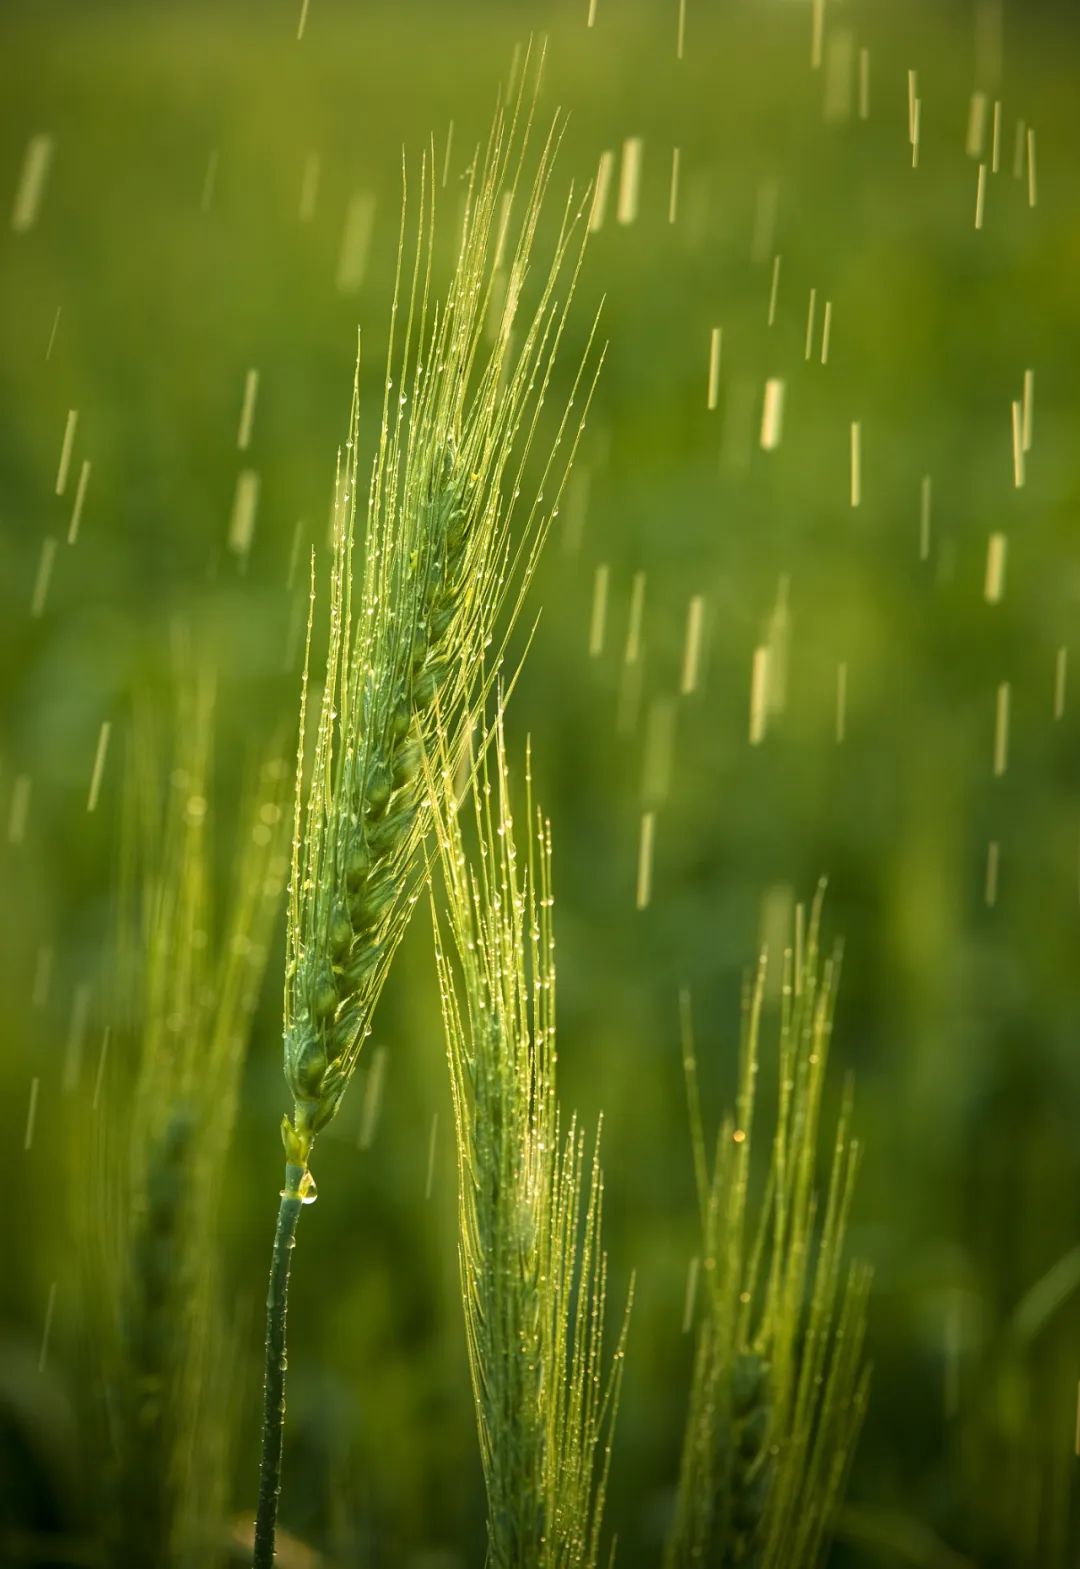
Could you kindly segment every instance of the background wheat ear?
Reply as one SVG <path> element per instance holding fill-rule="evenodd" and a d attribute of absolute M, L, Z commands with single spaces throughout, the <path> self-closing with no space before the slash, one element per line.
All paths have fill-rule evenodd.
<path fill-rule="evenodd" d="M 224 920 L 211 843 L 216 818 L 211 763 L 214 689 L 208 677 L 183 682 L 171 735 L 163 737 L 148 708 L 139 707 L 131 727 L 124 793 L 116 938 L 106 1068 L 99 1104 L 83 1128 L 73 1180 L 84 1252 L 83 1287 L 90 1354 L 99 1368 L 105 1408 L 92 1414 L 105 1481 L 103 1537 L 107 1565 L 214 1563 L 224 1555 L 229 1403 L 222 1399 L 232 1352 L 216 1293 L 218 1196 L 236 1109 L 238 1085 L 284 885 L 287 861 L 283 804 L 289 769 L 273 756 L 255 769 L 237 818 Z"/>
<path fill-rule="evenodd" d="M 437 964 L 451 1082 L 457 1150 L 460 1285 L 488 1506 L 488 1562 L 497 1569 L 513 1566 L 593 1566 L 598 1561 L 611 1447 L 622 1376 L 629 1299 L 614 1354 L 606 1365 L 603 1345 L 607 1260 L 601 1246 L 603 1183 L 599 1162 L 599 1130 L 590 1155 L 575 1119 L 562 1132 L 556 1092 L 555 963 L 551 826 L 533 806 L 529 763 L 525 770 L 526 856 L 518 857 L 501 714 L 495 728 L 493 767 L 486 746 L 471 785 L 472 855 L 468 858 L 455 801 L 450 753 L 443 744 L 431 776 L 442 865 L 442 899 L 432 894 Z"/>
<path fill-rule="evenodd" d="M 413 248 L 408 259 L 404 202 L 379 439 L 367 494 L 362 568 L 354 591 L 353 560 L 359 478 L 359 382 L 355 381 L 349 431 L 336 479 L 327 661 L 309 765 L 305 755 L 312 619 L 302 688 L 284 997 L 284 1069 L 294 1108 L 282 1123 L 286 1170 L 272 1261 L 255 1564 L 272 1563 L 282 1443 L 286 1304 L 290 1258 L 300 1206 L 315 1196 L 309 1161 L 313 1140 L 336 1114 L 370 1028 L 371 1016 L 416 899 L 423 868 L 419 850 L 432 821 L 420 760 L 435 744 L 437 724 L 451 751 L 467 736 L 499 668 L 580 435 L 596 372 L 592 335 L 544 453 L 536 454 L 540 417 L 583 256 L 585 204 L 570 194 L 546 265 L 526 291 L 542 207 L 561 130 L 557 118 L 528 166 L 535 97 L 525 70 L 510 109 L 498 109 L 486 147 L 477 153 L 467 180 L 460 242 L 450 282 L 440 302 L 433 301 L 434 187 L 429 161 L 421 162 Z"/>
<path fill-rule="evenodd" d="M 759 1194 L 751 1194 L 755 1094 L 765 993 L 766 956 L 745 993 L 737 1107 L 720 1128 L 711 1165 L 708 1161 L 687 996 L 683 1000 L 684 1062 L 702 1232 L 702 1293 L 675 1515 L 664 1556 L 668 1567 L 699 1561 L 808 1569 L 819 1561 L 845 1480 L 866 1405 L 869 1373 L 862 1354 L 870 1271 L 858 1264 L 843 1268 L 845 1233 L 858 1162 L 858 1145 L 850 1134 L 851 1088 L 846 1086 L 823 1192 L 817 1179 L 823 1140 L 821 1113 L 840 954 L 822 959 L 819 944 L 823 885 L 818 891 L 807 923 L 797 911 L 795 947 L 784 954 L 778 1049 L 778 1098 L 766 1173 Z"/>

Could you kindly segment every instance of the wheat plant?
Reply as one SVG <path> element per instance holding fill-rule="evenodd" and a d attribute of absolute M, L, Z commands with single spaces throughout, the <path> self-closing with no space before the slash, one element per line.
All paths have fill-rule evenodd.
<path fill-rule="evenodd" d="M 349 431 L 335 486 L 327 661 L 309 763 L 305 756 L 312 622 L 302 692 L 284 1002 L 284 1065 L 294 1113 L 283 1120 L 286 1170 L 274 1247 L 268 1303 L 263 1438 L 254 1563 L 266 1567 L 273 1559 L 284 1406 L 285 1315 L 290 1255 L 300 1208 L 315 1195 L 309 1160 L 314 1138 L 334 1117 L 354 1070 L 382 987 L 417 897 L 431 812 L 421 764 L 439 725 L 450 749 L 460 748 L 496 675 L 576 446 L 596 369 L 587 347 L 546 450 L 534 454 L 540 419 L 582 257 L 585 229 L 581 204 L 571 193 L 537 287 L 527 280 L 561 126 L 557 120 L 542 142 L 530 177 L 525 172 L 535 101 L 523 85 L 509 111 L 497 111 L 490 137 L 467 174 L 461 235 L 445 297 L 436 302 L 432 282 L 436 230 L 431 163 L 421 165 L 413 250 L 407 257 L 404 203 L 381 421 L 364 514 L 362 567 L 354 590 L 353 559 L 359 479 L 359 382 L 355 382 Z"/>
<path fill-rule="evenodd" d="M 584 1132 L 573 1118 L 562 1132 L 557 1094 L 551 825 L 534 809 L 528 762 L 525 798 L 527 854 L 520 862 L 515 835 L 501 718 L 494 739 L 494 780 L 485 753 L 471 789 L 476 851 L 469 860 L 453 799 L 450 760 L 442 755 L 443 778 L 437 788 L 445 912 L 432 895 L 436 956 L 454 1110 L 458 1176 L 458 1250 L 467 1344 L 488 1507 L 488 1563 L 495 1569 L 587 1569 L 597 1563 L 630 1304 L 607 1371 L 603 1351 L 607 1261 L 601 1246 L 602 1180 L 597 1141 L 588 1157 Z"/>
<path fill-rule="evenodd" d="M 766 959 L 763 954 L 745 999 L 736 1110 L 721 1125 L 710 1165 L 704 1132 L 688 1000 L 683 996 L 685 1070 L 701 1228 L 703 1288 L 675 1512 L 664 1559 L 669 1569 L 698 1562 L 763 1569 L 811 1569 L 819 1560 L 848 1469 L 866 1404 L 869 1374 L 862 1355 L 869 1270 L 856 1263 L 844 1270 L 843 1250 L 859 1150 L 850 1133 L 851 1097 L 847 1089 L 835 1130 L 828 1178 L 822 1194 L 817 1175 L 822 1128 L 822 1110 L 839 956 L 822 958 L 819 945 L 822 892 L 819 888 L 808 923 L 798 911 L 795 948 L 784 953 L 778 1051 L 778 1096 L 764 1187 L 755 1202 L 751 1186 L 755 1095 L 765 997 Z"/>
<path fill-rule="evenodd" d="M 184 684 L 172 736 L 163 741 L 146 709 L 135 716 L 125 785 L 117 939 L 107 1041 L 95 1101 L 79 1142 L 76 1188 L 82 1234 L 89 1239 L 83 1265 L 90 1344 L 105 1392 L 97 1450 L 105 1456 L 105 1562 L 116 1569 L 217 1562 L 224 1544 L 223 1529 L 228 1364 L 232 1354 L 216 1297 L 216 1219 L 242 1069 L 286 877 L 285 762 L 268 758 L 251 779 L 240 811 L 225 919 L 220 921 L 211 839 L 214 823 L 211 757 L 214 687 L 205 679 Z"/>

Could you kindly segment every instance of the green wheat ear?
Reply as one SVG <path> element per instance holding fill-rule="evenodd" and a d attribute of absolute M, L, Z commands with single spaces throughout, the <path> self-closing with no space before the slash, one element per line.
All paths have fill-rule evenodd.
<path fill-rule="evenodd" d="M 467 179 L 460 241 L 451 280 L 442 301 L 433 299 L 434 189 L 429 162 L 421 166 L 414 252 L 406 264 L 404 202 L 379 439 L 366 499 L 362 571 L 354 590 L 353 561 L 358 496 L 359 382 L 354 382 L 349 434 L 336 478 L 326 678 L 305 766 L 314 578 L 301 704 L 284 996 L 284 1068 L 294 1112 L 281 1123 L 287 1159 L 268 1293 L 262 1455 L 253 1562 L 260 1569 L 273 1563 L 283 1430 L 286 1304 L 291 1253 L 300 1206 L 315 1196 L 309 1161 L 314 1138 L 334 1118 L 357 1063 L 371 1017 L 425 875 L 421 849 L 433 816 L 422 764 L 440 736 L 456 755 L 482 709 L 502 659 L 577 445 L 595 378 L 592 332 L 546 451 L 534 456 L 540 421 L 582 259 L 586 231 L 584 202 L 568 197 L 549 259 L 535 283 L 529 281 L 542 205 L 561 131 L 557 118 L 540 148 L 531 179 L 524 175 L 535 101 L 523 85 L 510 112 L 500 111 Z"/>
<path fill-rule="evenodd" d="M 89 1238 L 84 1277 L 88 1326 L 105 1385 L 105 1561 L 112 1566 L 217 1562 L 224 1529 L 227 1430 L 220 1387 L 230 1354 L 216 1287 L 215 1226 L 223 1163 L 233 1129 L 239 1080 L 287 873 L 284 797 L 290 769 L 283 760 L 266 761 L 244 794 L 225 921 L 219 922 L 211 842 L 214 814 L 211 775 L 212 686 L 207 680 L 184 687 L 172 736 L 163 742 L 146 708 L 136 715 L 125 779 L 118 928 L 106 1080 L 100 1105 L 87 1119 L 77 1178 L 83 1234 Z"/>
<path fill-rule="evenodd" d="M 596 1142 L 587 1168 L 584 1134 L 572 1119 L 563 1136 L 556 1097 L 555 968 L 550 824 L 533 810 L 530 773 L 526 766 L 527 855 L 522 865 L 516 846 L 501 720 L 496 728 L 494 780 L 485 754 L 471 791 L 477 853 L 468 861 L 452 793 L 450 757 L 441 747 L 441 778 L 433 780 L 443 872 L 444 917 L 433 897 L 437 963 L 453 1099 L 458 1162 L 460 1278 L 477 1423 L 488 1501 L 488 1561 L 493 1568 L 594 1566 L 598 1560 L 613 1429 L 619 1400 L 629 1302 L 614 1357 L 605 1371 L 603 1336 L 607 1261 L 600 1244 L 603 1185 Z"/>
<path fill-rule="evenodd" d="M 407 283 L 403 216 L 380 436 L 366 504 L 362 576 L 354 596 L 352 565 L 358 490 L 359 393 L 355 384 L 349 432 L 336 483 L 327 665 L 310 770 L 304 768 L 304 734 L 299 752 L 284 1005 L 285 1075 L 295 1106 L 283 1129 L 289 1165 L 304 1175 L 314 1137 L 334 1116 L 354 1070 L 384 980 L 416 898 L 418 851 L 431 820 L 419 759 L 434 742 L 436 712 L 452 749 L 465 736 L 494 676 L 577 444 L 591 387 L 583 360 L 539 471 L 539 481 L 522 502 L 524 478 L 579 269 L 585 232 L 581 207 L 570 199 L 533 307 L 523 314 L 521 301 L 560 130 L 557 120 L 542 145 L 530 183 L 522 173 L 533 111 L 521 96 L 507 119 L 501 111 L 468 179 L 462 234 L 450 286 L 440 304 L 431 299 L 435 196 L 428 161 L 421 168 L 415 248 Z M 302 730 L 309 678 L 305 670 Z"/>
<path fill-rule="evenodd" d="M 847 1475 L 868 1397 L 868 1375 L 863 1350 L 869 1271 L 861 1264 L 842 1268 L 843 1245 L 858 1161 L 858 1146 L 850 1136 L 851 1088 L 844 1092 L 822 1211 L 817 1180 L 823 1096 L 839 957 L 823 960 L 818 949 L 823 889 L 819 889 L 805 934 L 799 908 L 795 953 L 785 953 L 778 1056 L 779 1090 L 768 1170 L 760 1203 L 750 1203 L 754 1105 L 766 968 L 764 954 L 745 998 L 737 1112 L 723 1122 L 709 1171 L 691 1032 L 686 1018 L 684 1060 L 701 1219 L 704 1302 L 700 1315 L 675 1513 L 664 1559 L 669 1568 L 703 1560 L 758 1569 L 811 1569 L 819 1560 Z"/>

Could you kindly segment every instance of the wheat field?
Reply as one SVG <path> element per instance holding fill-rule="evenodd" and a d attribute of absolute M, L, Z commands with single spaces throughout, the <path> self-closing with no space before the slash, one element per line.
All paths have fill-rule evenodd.
<path fill-rule="evenodd" d="M 266 1283 L 288 1117 L 297 1187 L 277 1559 L 279 1565 L 742 1564 L 1066 1569 L 1080 1554 L 1080 968 L 1080 815 L 1076 812 L 1080 298 L 1080 29 L 1066 3 L 975 0 L 885 7 L 866 0 L 177 0 L 8 0 L 0 19 L 0 1075 L 11 1211 L 0 1291 L 0 1565 L 249 1563 L 259 1475 Z M 483 152 L 519 106 L 533 124 L 520 178 Z M 289 872 L 304 657 L 309 748 L 300 754 L 300 857 Z M 369 640 L 335 647 L 347 583 Z M 535 312 L 561 332 L 519 362 Z"/>

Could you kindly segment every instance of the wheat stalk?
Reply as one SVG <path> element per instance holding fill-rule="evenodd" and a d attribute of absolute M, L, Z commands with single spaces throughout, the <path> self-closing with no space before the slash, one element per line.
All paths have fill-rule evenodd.
<path fill-rule="evenodd" d="M 485 756 L 473 780 L 472 799 L 477 852 L 469 862 L 453 798 L 450 759 L 442 749 L 442 778 L 434 790 L 442 857 L 445 918 L 441 920 L 433 894 L 436 953 L 454 1109 L 458 1169 L 460 1278 L 479 1439 L 488 1499 L 488 1562 L 496 1569 L 585 1569 L 598 1561 L 612 1435 L 619 1399 L 629 1304 L 612 1362 L 604 1374 L 603 1340 L 607 1263 L 600 1244 L 603 1186 L 596 1143 L 587 1158 L 585 1135 L 573 1119 L 563 1136 L 556 1096 L 555 968 L 550 824 L 533 808 L 530 768 L 526 766 L 527 857 L 521 865 L 515 839 L 501 715 L 496 729 L 494 781 Z"/>
<path fill-rule="evenodd" d="M 434 195 L 429 162 L 422 163 L 412 264 L 406 265 L 404 202 L 379 440 L 367 495 L 362 572 L 354 598 L 353 558 L 358 486 L 359 386 L 355 381 L 349 431 L 336 479 L 327 661 L 309 768 L 305 763 L 309 662 L 303 678 L 284 1004 L 285 1077 L 293 1098 L 293 1115 L 282 1120 L 286 1167 L 268 1298 L 267 1365 L 255 1565 L 272 1563 L 282 1440 L 285 1324 L 289 1263 L 300 1206 L 315 1195 L 309 1160 L 314 1138 L 336 1114 L 370 1028 L 372 1013 L 416 899 L 431 808 L 420 765 L 439 731 L 452 751 L 466 738 L 495 677 L 576 447 L 595 374 L 587 348 L 531 489 L 525 477 L 583 254 L 583 204 L 569 195 L 546 269 L 528 311 L 521 304 L 561 128 L 557 119 L 540 147 L 531 180 L 523 175 L 535 100 L 522 87 L 510 112 L 497 111 L 488 143 L 468 174 L 462 231 L 452 278 L 442 302 L 433 303 Z"/>

